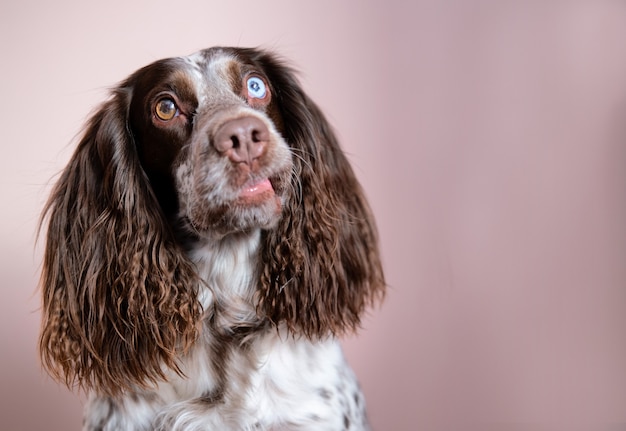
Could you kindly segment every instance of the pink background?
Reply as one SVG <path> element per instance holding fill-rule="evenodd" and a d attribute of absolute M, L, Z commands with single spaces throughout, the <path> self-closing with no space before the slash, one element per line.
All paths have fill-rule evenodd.
<path fill-rule="evenodd" d="M 255 1 L 217 2 L 111 1 L 105 2 L 25 0 L 0 4 L 2 156 L 0 160 L 1 232 L 0 257 L 0 428 L 8 430 L 65 430 L 80 429 L 81 400 L 40 373 L 35 348 L 39 322 L 37 283 L 42 244 L 35 246 L 37 220 L 54 175 L 65 165 L 85 117 L 106 94 L 106 88 L 148 62 L 218 44 L 269 47 L 287 56 L 302 72 L 302 83 L 333 122 L 368 194 L 378 221 L 390 291 L 384 306 L 370 313 L 359 336 L 345 340 L 346 352 L 366 391 L 372 423 L 377 430 L 502 429 L 603 429 L 626 420 L 626 3 L 617 1 L 557 2 L 440 1 L 424 2 L 394 1 Z"/>

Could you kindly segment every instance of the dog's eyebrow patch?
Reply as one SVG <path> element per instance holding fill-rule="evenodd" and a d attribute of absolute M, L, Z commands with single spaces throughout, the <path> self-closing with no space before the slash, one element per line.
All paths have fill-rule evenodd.
<path fill-rule="evenodd" d="M 242 79 L 243 72 L 242 69 L 242 64 L 238 61 L 234 59 L 230 59 L 224 67 L 224 71 L 225 77 L 231 88 L 234 93 L 239 94 L 241 93 L 243 88 Z"/>
<path fill-rule="evenodd" d="M 170 81 L 171 82 L 170 86 L 173 91 L 180 97 L 188 101 L 192 101 L 197 105 L 197 86 L 194 82 L 192 77 L 188 71 L 182 69 L 178 69 L 173 72 Z"/>

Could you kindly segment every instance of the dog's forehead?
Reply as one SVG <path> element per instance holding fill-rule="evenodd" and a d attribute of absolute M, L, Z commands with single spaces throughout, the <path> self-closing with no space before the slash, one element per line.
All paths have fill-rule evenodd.
<path fill-rule="evenodd" d="M 241 74 L 241 62 L 236 56 L 231 53 L 221 49 L 210 49 L 197 52 L 181 58 L 189 67 L 188 71 L 191 79 L 200 94 L 222 90 L 230 90 L 239 85 Z"/>

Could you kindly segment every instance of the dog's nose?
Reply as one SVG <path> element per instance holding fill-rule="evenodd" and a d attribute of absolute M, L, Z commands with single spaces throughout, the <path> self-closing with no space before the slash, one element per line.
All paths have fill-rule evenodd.
<path fill-rule="evenodd" d="M 250 116 L 246 116 L 228 121 L 221 125 L 217 131 L 214 138 L 214 146 L 219 152 L 225 154 L 233 162 L 250 164 L 264 153 L 270 135 L 267 126 L 258 118 Z"/>

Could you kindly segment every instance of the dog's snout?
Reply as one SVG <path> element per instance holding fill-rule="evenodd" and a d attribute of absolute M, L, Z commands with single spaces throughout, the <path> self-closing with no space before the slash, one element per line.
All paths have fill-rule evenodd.
<path fill-rule="evenodd" d="M 226 155 L 232 162 L 251 164 L 252 161 L 260 157 L 265 150 L 270 134 L 269 130 L 262 120 L 251 116 L 247 116 L 227 121 L 221 125 L 215 135 L 213 144 L 218 151 Z"/>

